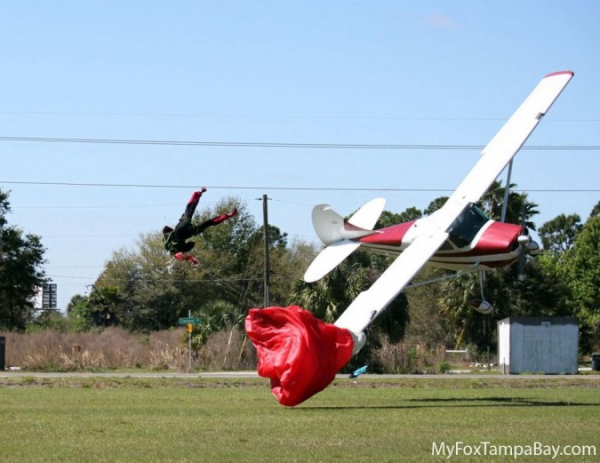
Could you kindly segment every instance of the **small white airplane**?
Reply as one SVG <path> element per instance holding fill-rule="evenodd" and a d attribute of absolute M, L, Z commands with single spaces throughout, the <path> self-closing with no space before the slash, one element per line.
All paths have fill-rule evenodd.
<path fill-rule="evenodd" d="M 371 251 L 395 254 L 399 256 L 369 289 L 359 294 L 334 324 L 351 332 L 354 340 L 353 354 L 357 353 L 366 341 L 365 330 L 411 281 L 423 266 L 427 264 L 453 270 L 482 271 L 515 263 L 523 253 L 535 255 L 540 247 L 532 241 L 522 226 L 490 220 L 474 205 L 511 161 L 574 75 L 570 70 L 547 74 L 529 96 L 483 150 L 479 160 L 442 208 L 425 218 L 377 230 L 372 230 L 385 206 L 385 200 L 381 198 L 374 199 L 363 206 L 350 219 L 345 220 L 327 204 L 314 206 L 312 218 L 316 234 L 326 246 L 309 266 L 303 279 L 308 282 L 314 282 L 325 276 L 361 245 Z M 483 313 L 490 313 L 493 309 L 485 300 L 476 308 Z"/>

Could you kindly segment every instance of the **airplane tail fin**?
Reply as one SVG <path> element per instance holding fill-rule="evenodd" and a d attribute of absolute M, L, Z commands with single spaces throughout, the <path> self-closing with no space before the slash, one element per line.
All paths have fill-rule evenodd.
<path fill-rule="evenodd" d="M 326 246 L 313 261 L 305 273 L 304 278 L 306 282 L 313 282 L 320 279 L 332 270 L 361 245 L 360 243 L 352 240 L 377 233 L 373 228 L 382 212 L 385 205 L 385 198 L 376 198 L 362 206 L 350 219 L 346 220 L 336 212 L 327 204 L 318 205 L 313 208 L 312 219 L 316 234 Z"/>

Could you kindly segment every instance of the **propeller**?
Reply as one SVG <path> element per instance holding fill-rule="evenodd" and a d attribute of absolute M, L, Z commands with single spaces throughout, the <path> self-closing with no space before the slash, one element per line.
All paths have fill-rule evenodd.
<path fill-rule="evenodd" d="M 522 232 L 518 239 L 519 246 L 518 277 L 519 281 L 524 281 L 526 277 L 525 272 L 525 267 L 527 260 L 527 256 L 534 256 L 538 254 L 540 250 L 539 246 L 531 237 L 525 222 L 525 203 L 522 203 L 521 220 Z"/>
<path fill-rule="evenodd" d="M 525 268 L 527 255 L 527 251 L 528 245 L 531 241 L 527 228 L 524 228 L 522 234 L 518 237 L 519 247 L 518 273 L 518 281 L 524 281 L 526 277 L 525 274 Z"/>

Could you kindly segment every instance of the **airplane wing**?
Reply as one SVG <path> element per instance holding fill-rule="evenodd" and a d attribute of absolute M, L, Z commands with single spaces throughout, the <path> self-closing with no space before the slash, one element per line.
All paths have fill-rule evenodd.
<path fill-rule="evenodd" d="M 336 326 L 346 328 L 355 333 L 360 333 L 369 325 L 406 286 L 444 242 L 448 236 L 447 230 L 469 204 L 478 201 L 522 146 L 542 118 L 573 76 L 572 71 L 563 71 L 546 75 L 528 97 L 483 150 L 480 159 L 441 209 L 430 216 L 415 223 L 417 236 L 413 241 L 368 290 L 361 292 L 335 323 Z"/>
<path fill-rule="evenodd" d="M 446 230 L 468 204 L 478 201 L 517 153 L 543 117 L 574 75 L 572 71 L 562 71 L 549 74 L 543 78 L 528 97 L 483 150 L 479 160 L 441 209 L 432 214 L 431 219 L 441 228 Z"/>

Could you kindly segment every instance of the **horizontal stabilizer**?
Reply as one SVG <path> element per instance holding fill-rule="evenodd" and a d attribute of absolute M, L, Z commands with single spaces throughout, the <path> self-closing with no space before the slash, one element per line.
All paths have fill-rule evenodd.
<path fill-rule="evenodd" d="M 312 218 L 313 226 L 318 237 L 326 246 L 342 240 L 355 239 L 377 233 L 372 230 L 382 212 L 385 205 L 385 198 L 377 198 L 370 201 L 364 205 L 347 221 L 331 208 L 330 204 L 321 204 L 314 207 L 312 213 Z"/>
<path fill-rule="evenodd" d="M 347 257 L 360 246 L 360 243 L 347 240 L 345 240 L 330 245 L 320 252 L 318 256 L 313 261 L 306 271 L 304 277 L 304 281 L 311 283 L 321 279 L 338 265 Z"/>
<path fill-rule="evenodd" d="M 304 276 L 305 282 L 314 282 L 322 278 L 331 271 L 360 246 L 359 242 L 351 241 L 380 232 L 373 229 L 385 206 L 385 198 L 376 198 L 365 204 L 347 220 L 334 211 L 329 204 L 321 204 L 314 207 L 312 213 L 312 220 L 315 231 L 322 242 L 327 246 L 315 259 L 306 271 Z"/>
<path fill-rule="evenodd" d="M 376 223 L 384 209 L 386 202 L 385 198 L 376 198 L 364 204 L 357 212 L 356 211 L 348 221 L 348 223 L 357 227 L 368 230 L 371 230 L 375 227 Z"/>

